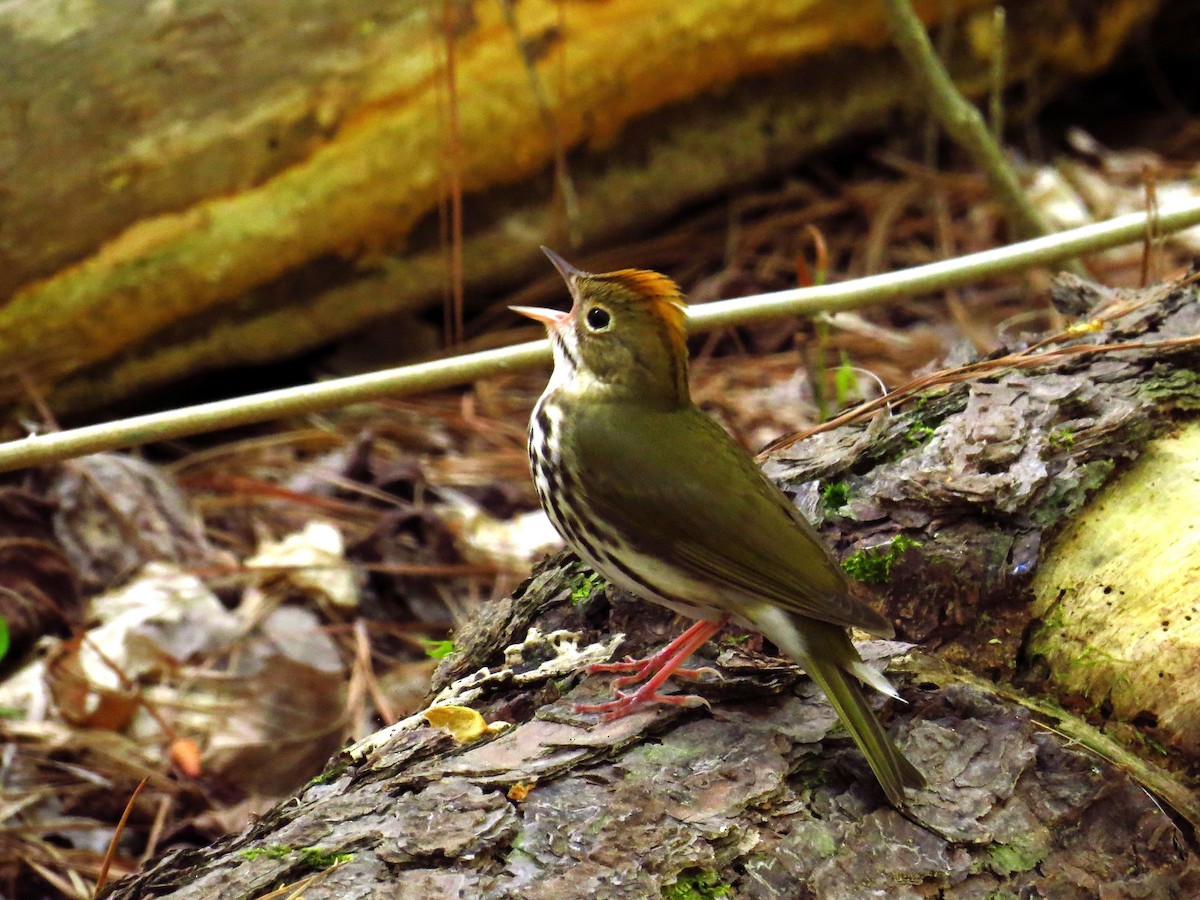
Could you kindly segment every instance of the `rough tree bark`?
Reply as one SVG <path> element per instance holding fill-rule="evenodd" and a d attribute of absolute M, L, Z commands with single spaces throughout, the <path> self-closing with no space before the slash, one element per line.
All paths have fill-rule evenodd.
<path fill-rule="evenodd" d="M 30 373 L 60 412 L 97 406 L 185 375 L 296 354 L 390 313 L 441 303 L 447 273 L 437 214 L 452 169 L 468 196 L 464 258 L 467 291 L 527 279 L 536 269 L 538 243 L 588 245 L 659 221 L 684 207 L 792 166 L 815 148 L 882 125 L 922 102 L 899 71 L 877 6 L 818 0 L 698 0 L 684 4 L 660 0 L 528 0 L 519 4 L 449 0 L 291 2 L 100 4 L 31 0 L 0 6 L 0 403 L 25 397 L 14 371 Z M 1007 75 L 1046 99 L 1061 82 L 1102 68 L 1134 27 L 1156 11 L 1151 0 L 1110 0 L 1081 6 L 1068 0 L 1018 0 L 1007 5 Z M 954 21 L 954 71 L 966 92 L 977 96 L 988 87 L 990 4 L 977 0 L 919 3 L 929 22 Z M 449 151 L 445 49 L 454 46 L 458 150 Z M 570 179 L 555 179 L 551 162 L 569 152 Z M 561 208 L 554 198 L 573 191 L 576 201 Z"/>
<path fill-rule="evenodd" d="M 1179 429 L 1200 398 L 1200 302 L 1190 282 L 1134 297 L 1064 282 L 1057 299 L 1094 305 L 1086 325 L 1033 361 L 994 358 L 968 380 L 928 390 L 905 412 L 839 427 L 771 455 L 768 468 L 819 521 L 848 568 L 876 582 L 901 635 L 941 654 L 883 641 L 863 645 L 867 657 L 887 666 L 907 703 L 880 701 L 883 717 L 929 782 L 902 814 L 886 805 L 864 762 L 815 688 L 797 669 L 759 654 L 757 641 L 735 638 L 711 648 L 721 678 L 698 685 L 712 709 L 655 708 L 608 724 L 574 713 L 572 704 L 605 695 L 606 679 L 577 675 L 580 665 L 612 654 L 622 633 L 621 652 L 638 653 L 666 638 L 674 627 L 669 614 L 587 580 L 567 555 L 552 559 L 512 597 L 493 604 L 466 629 L 436 678 L 437 704 L 467 705 L 509 728 L 463 743 L 413 717 L 338 761 L 298 796 L 241 833 L 207 848 L 176 851 L 111 889 L 107 897 L 248 897 L 305 879 L 306 897 L 658 897 L 671 885 L 694 888 L 692 896 L 778 898 L 920 897 L 1189 897 L 1200 891 L 1200 863 L 1194 843 L 1200 799 L 1186 781 L 1142 759 L 1053 702 L 1026 699 L 1006 681 L 1056 675 L 1041 627 L 1070 628 L 1071 604 L 1039 622 L 1038 563 L 1080 545 L 1070 530 L 1123 486 L 1120 472 Z M 1176 768 L 1195 762 L 1195 737 L 1160 725 L 1156 736 Z M 1125 650 L 1156 640 L 1160 654 L 1178 653 L 1172 633 L 1127 634 Z M 1197 542 L 1186 535 L 1174 558 L 1194 567 L 1200 558 Z M 1163 694 L 1152 678 L 1136 703 L 1155 704 Z M 1134 587 L 1111 569 L 1102 576 L 1117 592 Z M 1198 690 L 1173 671 L 1173 692 Z"/>

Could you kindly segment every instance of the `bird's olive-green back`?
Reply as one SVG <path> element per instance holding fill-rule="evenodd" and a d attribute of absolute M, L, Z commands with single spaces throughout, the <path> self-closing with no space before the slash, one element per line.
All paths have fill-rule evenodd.
<path fill-rule="evenodd" d="M 640 552 L 669 562 L 713 589 L 713 595 L 730 592 L 770 602 L 795 613 L 832 623 L 890 635 L 890 623 L 869 607 L 849 596 L 844 575 L 810 524 L 726 432 L 690 402 L 677 409 L 664 411 L 628 401 L 577 404 L 560 435 L 562 453 L 569 458 L 588 508 Z"/>

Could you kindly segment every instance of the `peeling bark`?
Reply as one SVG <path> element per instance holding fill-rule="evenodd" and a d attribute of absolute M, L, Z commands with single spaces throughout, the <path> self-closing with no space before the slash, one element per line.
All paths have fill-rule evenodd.
<path fill-rule="evenodd" d="M 763 468 L 788 489 L 806 514 L 823 522 L 823 532 L 853 572 L 852 558 L 874 584 L 901 637 L 935 649 L 947 658 L 997 678 L 1012 677 L 1031 618 L 1033 576 L 1045 551 L 1099 490 L 1145 451 L 1152 439 L 1174 430 L 1179 416 L 1200 405 L 1195 373 L 1200 370 L 1200 353 L 1194 344 L 1172 347 L 1156 343 L 1200 334 L 1200 310 L 1192 284 L 1160 287 L 1144 294 L 1108 293 L 1062 280 L 1058 292 L 1081 293 L 1090 317 L 1128 305 L 1129 312 L 1080 333 L 1065 346 L 1142 342 L 1144 347 L 1069 355 L 1029 368 L 1008 367 L 997 373 L 924 392 L 904 413 L 820 434 L 770 456 Z"/>
<path fill-rule="evenodd" d="M 889 703 L 884 712 L 906 753 L 931 780 L 903 815 L 887 805 L 863 761 L 818 690 L 794 668 L 726 649 L 720 659 L 724 681 L 707 687 L 712 711 L 654 707 L 609 724 L 573 713 L 572 703 L 592 701 L 606 691 L 601 679 L 560 679 L 562 661 L 575 668 L 582 658 L 561 631 L 509 650 L 509 663 L 447 687 L 442 701 L 470 700 L 489 719 L 516 722 L 497 737 L 463 745 L 415 721 L 401 723 L 364 763 L 344 759 L 299 795 L 244 832 L 204 849 L 176 851 L 104 895 L 114 899 L 154 896 L 246 898 L 318 874 L 303 892 L 309 897 L 657 898 L 668 885 L 704 880 L 754 898 L 905 896 L 979 897 L 996 890 L 1090 897 L 1101 882 L 1122 896 L 1181 897 L 1200 888 L 1200 866 L 1184 835 L 1156 802 L 1123 772 L 1040 725 L 1037 716 L 992 694 L 983 684 L 958 681 L 946 666 L 894 643 L 864 644 L 867 657 L 886 662 L 908 704 Z M 566 600 L 573 575 L 553 567 L 534 579 L 517 604 L 546 620 L 584 620 L 611 605 L 603 589 L 576 606 Z"/>

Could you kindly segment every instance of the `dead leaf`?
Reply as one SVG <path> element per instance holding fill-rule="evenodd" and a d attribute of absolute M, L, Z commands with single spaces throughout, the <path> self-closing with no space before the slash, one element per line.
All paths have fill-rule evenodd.
<path fill-rule="evenodd" d="M 465 743 L 476 740 L 489 731 L 488 726 L 481 714 L 467 707 L 457 706 L 435 706 L 425 711 L 424 716 L 431 726 L 442 729 L 448 733 L 459 743 Z"/>
<path fill-rule="evenodd" d="M 536 782 L 525 782 L 521 781 L 511 786 L 506 795 L 508 799 L 518 803 L 524 801 L 536 785 Z"/>

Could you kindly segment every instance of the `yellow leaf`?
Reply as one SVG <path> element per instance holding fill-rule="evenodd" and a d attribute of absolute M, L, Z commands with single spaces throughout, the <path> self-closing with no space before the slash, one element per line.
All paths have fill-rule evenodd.
<path fill-rule="evenodd" d="M 463 743 L 475 740 L 489 730 L 481 714 L 472 709 L 460 706 L 436 706 L 425 711 L 424 716 L 431 726 L 445 730 L 459 743 Z"/>
<path fill-rule="evenodd" d="M 1092 319 L 1085 321 L 1077 322 L 1067 328 L 1067 333 L 1071 335 L 1079 335 L 1093 333 L 1102 330 L 1104 326 L 1104 321 L 1097 319 Z"/>

